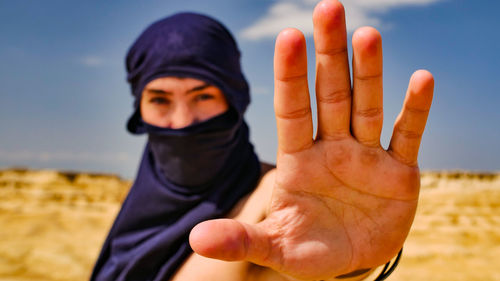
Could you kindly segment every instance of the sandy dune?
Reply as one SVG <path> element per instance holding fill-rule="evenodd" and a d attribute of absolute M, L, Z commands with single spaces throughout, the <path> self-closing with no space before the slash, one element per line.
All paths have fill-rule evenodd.
<path fill-rule="evenodd" d="M 112 175 L 65 173 L 54 171 L 32 171 L 11 169 L 0 171 L 0 280 L 87 280 L 103 240 L 128 190 L 130 183 Z M 500 280 L 500 174 L 488 174 L 461 172 L 424 172 L 422 176 L 422 187 L 420 204 L 413 228 L 407 241 L 400 266 L 389 280 Z"/>

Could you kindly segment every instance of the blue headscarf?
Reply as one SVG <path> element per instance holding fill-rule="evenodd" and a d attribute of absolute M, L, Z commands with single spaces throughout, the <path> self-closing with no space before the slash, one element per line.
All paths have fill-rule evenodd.
<path fill-rule="evenodd" d="M 131 133 L 147 133 L 149 137 L 135 181 L 107 237 L 93 271 L 91 280 L 168 280 L 192 251 L 188 242 L 189 231 L 199 222 L 223 216 L 229 212 L 239 200 L 254 189 L 260 177 L 260 164 L 249 141 L 249 133 L 243 115 L 250 101 L 248 85 L 241 71 L 239 60 L 240 54 L 232 36 L 222 24 L 209 17 L 192 13 L 180 13 L 155 22 L 144 31 L 129 50 L 126 61 L 129 82 L 135 99 L 135 111 L 126 126 Z M 166 76 L 187 77 L 199 79 L 216 86 L 222 90 L 230 106 L 228 111 L 207 121 L 178 130 L 160 128 L 147 124 L 141 119 L 139 105 L 142 92 L 147 83 L 157 78 Z M 203 175 L 203 167 L 209 165 L 217 172 L 207 177 Z M 191 168 L 185 159 L 200 162 L 198 170 Z M 196 172 L 205 180 L 185 183 L 186 178 L 196 178 Z"/>

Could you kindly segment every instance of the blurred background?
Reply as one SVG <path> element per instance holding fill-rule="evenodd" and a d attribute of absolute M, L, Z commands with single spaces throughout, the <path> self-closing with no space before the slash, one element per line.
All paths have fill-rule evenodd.
<path fill-rule="evenodd" d="M 251 131 L 251 138 L 261 159 L 275 163 L 276 134 L 273 110 L 273 57 L 275 36 L 284 27 L 295 27 L 303 31 L 308 41 L 310 88 L 314 97 L 314 51 L 311 14 L 317 0 L 267 0 L 235 1 L 225 0 L 69 1 L 57 0 L 37 1 L 0 1 L 0 280 L 83 280 L 87 278 L 103 239 L 135 174 L 146 138 L 129 135 L 125 130 L 125 123 L 132 111 L 132 97 L 125 79 L 124 56 L 135 38 L 152 22 L 179 11 L 197 11 L 217 18 L 229 28 L 238 41 L 242 56 L 242 66 L 251 86 L 252 102 L 246 115 Z M 384 52 L 384 125 L 382 143 L 387 148 L 392 131 L 392 125 L 401 108 L 409 78 L 415 70 L 423 68 L 433 72 L 436 82 L 434 99 L 419 157 L 420 168 L 424 170 L 421 206 L 408 242 L 408 250 L 393 280 L 500 280 L 499 262 L 491 264 L 500 253 L 500 181 L 497 173 L 500 169 L 500 119 L 498 85 L 500 57 L 499 1 L 433 0 L 344 0 L 349 37 L 356 28 L 365 25 L 375 26 L 382 33 Z"/>
<path fill-rule="evenodd" d="M 308 38 L 311 90 L 314 91 L 314 52 L 312 36 L 312 10 L 317 0 L 280 1 L 261 0 L 247 1 L 216 0 L 212 1 L 189 0 L 179 1 L 29 1 L 0 1 L 0 167 L 19 166 L 119 173 L 130 180 L 134 175 L 146 138 L 127 135 L 124 124 L 132 111 L 132 97 L 125 79 L 124 57 L 129 47 L 142 30 L 154 21 L 178 11 L 196 11 L 210 15 L 222 21 L 236 37 L 242 53 L 242 64 L 250 84 L 253 100 L 246 116 L 251 128 L 251 137 L 262 160 L 275 162 L 276 136 L 273 109 L 273 77 L 272 66 L 275 35 L 284 27 L 298 27 Z M 423 141 L 420 157 L 421 168 L 425 170 L 445 169 L 496 170 L 500 169 L 500 151 L 497 147 L 499 141 L 500 101 L 497 84 L 500 55 L 499 22 L 497 12 L 500 7 L 499 1 L 431 0 L 378 1 L 352 0 L 345 2 L 349 35 L 359 26 L 370 25 L 377 27 L 383 35 L 384 59 L 385 120 L 383 134 L 383 145 L 387 146 L 392 130 L 392 125 L 400 110 L 410 75 L 417 69 L 424 68 L 433 72 L 436 82 L 435 97 Z"/>

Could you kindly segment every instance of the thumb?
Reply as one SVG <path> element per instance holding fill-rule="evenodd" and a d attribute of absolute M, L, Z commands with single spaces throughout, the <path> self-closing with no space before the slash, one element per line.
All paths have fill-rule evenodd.
<path fill-rule="evenodd" d="M 271 249 L 269 236 L 260 225 L 251 225 L 230 219 L 218 219 L 203 222 L 195 226 L 192 230 L 189 237 L 189 241 L 192 248 L 195 252 L 205 257 L 228 261 L 248 261 L 262 265 L 269 266 L 273 266 L 268 259 Z"/>

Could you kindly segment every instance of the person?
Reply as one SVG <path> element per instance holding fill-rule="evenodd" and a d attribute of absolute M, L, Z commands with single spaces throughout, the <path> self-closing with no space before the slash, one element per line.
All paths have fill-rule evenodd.
<path fill-rule="evenodd" d="M 402 110 L 395 123 L 389 148 L 385 151 L 380 144 L 382 121 L 382 56 L 381 35 L 372 27 L 362 27 L 353 34 L 352 88 L 347 53 L 345 16 L 342 4 L 335 0 L 323 0 L 316 7 L 313 14 L 316 61 L 316 96 L 318 111 L 318 130 L 314 138 L 308 88 L 305 38 L 297 29 L 284 29 L 276 39 L 274 64 L 275 78 L 275 109 L 278 139 L 277 166 L 261 165 L 249 141 L 249 131 L 243 116 L 250 101 L 249 88 L 240 68 L 238 48 L 232 36 L 222 24 L 206 16 L 192 13 L 177 14 L 154 23 L 143 32 L 129 50 L 126 61 L 129 81 L 135 98 L 135 110 L 126 127 L 133 133 L 149 135 L 136 179 L 109 233 L 93 271 L 91 280 L 361 280 L 374 269 L 392 259 L 401 249 L 410 229 L 417 205 L 420 182 L 417 155 L 433 95 L 433 76 L 425 70 L 416 71 L 411 77 Z"/>

